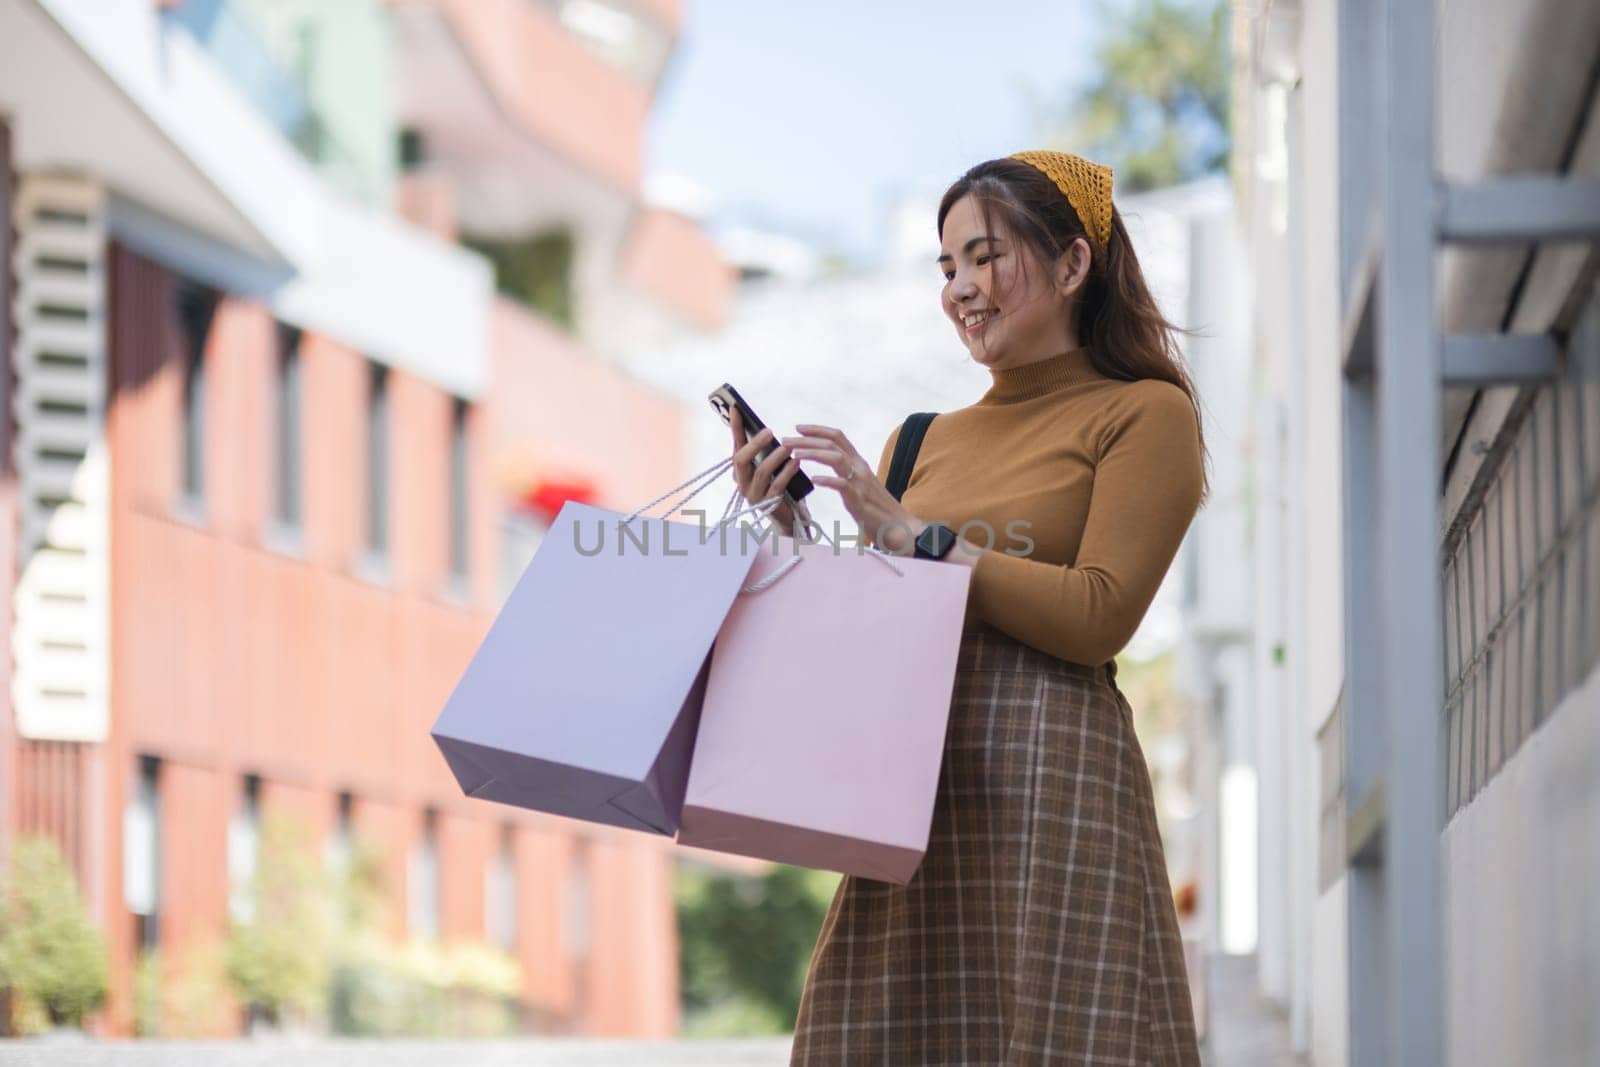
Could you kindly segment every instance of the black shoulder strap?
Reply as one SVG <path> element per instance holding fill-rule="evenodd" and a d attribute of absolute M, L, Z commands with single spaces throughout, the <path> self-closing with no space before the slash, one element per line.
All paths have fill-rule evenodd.
<path fill-rule="evenodd" d="M 920 447 L 929 425 L 936 417 L 935 413 L 922 412 L 910 415 L 905 421 L 898 436 L 887 477 L 886 486 L 896 500 L 900 500 L 908 485 Z"/>

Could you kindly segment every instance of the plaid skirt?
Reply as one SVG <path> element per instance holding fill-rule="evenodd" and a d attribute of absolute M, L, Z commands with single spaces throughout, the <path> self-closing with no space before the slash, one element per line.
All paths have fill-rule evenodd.
<path fill-rule="evenodd" d="M 964 634 L 929 845 L 920 869 L 906 887 L 846 876 L 832 902 L 812 958 L 798 1016 L 792 1065 L 984 1065 L 1042 1064 L 1198 1065 L 1199 1055 L 1183 956 L 1147 767 L 1133 729 L 1132 711 L 1114 683 L 1114 665 L 1092 668 L 1064 662 L 986 627 Z"/>

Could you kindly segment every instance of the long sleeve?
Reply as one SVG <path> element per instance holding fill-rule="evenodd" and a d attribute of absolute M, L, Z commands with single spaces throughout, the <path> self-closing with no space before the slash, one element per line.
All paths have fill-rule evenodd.
<path fill-rule="evenodd" d="M 1094 665 L 1112 659 L 1132 637 L 1177 552 L 1201 499 L 1204 481 L 1203 460 L 1194 409 L 1184 392 L 1164 382 L 1139 382 L 1127 414 L 1104 427 L 1098 442 L 1092 492 L 1076 562 L 1065 567 L 993 550 L 976 562 L 969 603 L 977 617 L 1019 640 L 1068 661 Z"/>

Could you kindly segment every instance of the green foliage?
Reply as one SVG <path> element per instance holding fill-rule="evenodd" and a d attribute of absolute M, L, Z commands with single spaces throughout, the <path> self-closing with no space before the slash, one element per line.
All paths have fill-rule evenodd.
<path fill-rule="evenodd" d="M 573 281 L 575 246 L 572 235 L 563 229 L 514 240 L 486 240 L 466 238 L 463 243 L 488 258 L 494 269 L 497 287 L 501 293 L 523 302 L 568 329 L 575 324 Z"/>
<path fill-rule="evenodd" d="M 1113 6 L 1103 2 L 1099 21 L 1108 28 L 1095 54 L 1100 74 L 1078 94 L 1065 127 L 1055 130 L 1049 139 L 1059 146 L 1112 166 L 1117 171 L 1117 192 L 1124 193 L 1156 188 L 1191 180 L 1222 170 L 1228 157 L 1231 74 L 1228 35 L 1228 5 L 1220 0 L 1126 0 Z"/>
<path fill-rule="evenodd" d="M 680 977 L 687 1032 L 695 1036 L 725 1036 L 788 1032 L 794 1023 L 808 963 L 823 919 L 839 879 L 837 875 L 777 865 L 763 878 L 741 877 L 688 868 L 679 869 L 676 885 L 680 954 Z"/>
<path fill-rule="evenodd" d="M 335 925 L 341 939 L 360 938 L 372 931 L 386 927 L 390 920 L 382 852 L 369 840 L 358 836 L 352 843 L 349 855 L 340 869 L 332 873 L 335 898 Z"/>
<path fill-rule="evenodd" d="M 522 974 L 517 960 L 483 944 L 394 943 L 384 932 L 392 926 L 382 854 L 367 841 L 356 839 L 346 860 L 330 873 L 299 825 L 270 815 L 263 826 L 256 876 L 249 889 L 252 906 L 249 921 L 231 923 L 225 943 L 197 943 L 177 962 L 151 951 L 140 958 L 135 974 L 135 1026 L 141 1036 L 190 1037 L 221 1033 L 233 1025 L 229 998 L 216 996 L 224 980 L 247 1007 L 269 1023 L 292 1022 L 344 1035 L 488 1037 L 514 1035 L 520 1028 Z"/>
<path fill-rule="evenodd" d="M 510 955 L 483 945 L 463 943 L 444 946 L 421 942 L 398 946 L 374 934 L 350 941 L 333 978 L 330 1027 L 337 1033 L 350 1036 L 491 1037 L 512 1035 L 519 1029 L 518 997 L 522 977 L 519 964 Z"/>
<path fill-rule="evenodd" d="M 288 1015 L 307 1017 L 317 1014 L 326 1002 L 330 973 L 329 959 L 333 926 L 332 894 L 322 866 L 295 825 L 270 817 L 264 824 L 256 876 L 250 888 L 252 919 L 232 924 L 224 951 L 226 974 L 243 1001 L 274 1022 Z"/>
<path fill-rule="evenodd" d="M 161 1035 L 163 1030 L 163 971 L 160 952 L 155 949 L 146 949 L 139 954 L 135 967 L 133 991 L 134 1033 L 140 1037 L 155 1037 Z"/>
<path fill-rule="evenodd" d="M 80 1026 L 85 1016 L 99 1006 L 107 993 L 108 979 L 105 944 L 100 933 L 88 919 L 74 875 L 52 841 L 38 837 L 19 842 L 13 856 L 12 875 L 0 905 L 0 985 L 10 986 L 22 1001 L 20 1013 L 25 1020 L 30 1007 L 40 1011 L 51 1026 Z"/>
<path fill-rule="evenodd" d="M 339 1035 L 381 1037 L 414 1036 L 488 1037 L 509 1036 L 520 1030 L 521 965 L 508 954 L 480 943 L 462 942 L 443 945 L 418 940 L 396 945 L 384 932 L 392 926 L 382 853 L 370 841 L 357 837 L 347 861 L 335 877 L 334 914 L 336 919 L 328 1002 L 328 1028 Z"/>

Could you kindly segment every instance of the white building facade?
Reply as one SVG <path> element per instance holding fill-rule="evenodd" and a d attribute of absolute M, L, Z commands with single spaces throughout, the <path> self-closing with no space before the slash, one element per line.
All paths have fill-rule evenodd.
<path fill-rule="evenodd" d="M 1445 360 L 1439 409 L 1438 469 L 1415 485 L 1388 485 L 1345 469 L 1370 436 L 1361 421 L 1348 422 L 1347 353 L 1362 342 L 1348 308 L 1362 295 L 1363 271 L 1405 222 L 1399 210 L 1351 211 L 1364 198 L 1377 209 L 1394 162 L 1427 161 L 1427 142 L 1400 147 L 1376 118 L 1405 107 L 1396 72 L 1433 70 L 1433 168 L 1439 188 L 1528 173 L 1575 181 L 1600 175 L 1596 66 L 1600 58 L 1600 7 L 1582 0 L 1467 1 L 1435 4 L 1433 49 L 1382 59 L 1394 3 L 1283 0 L 1236 6 L 1236 173 L 1254 278 L 1252 487 L 1260 828 L 1259 987 L 1288 1012 L 1296 1045 L 1317 1065 L 1403 1061 L 1385 1041 L 1426 1031 L 1436 999 L 1443 1063 L 1575 1064 L 1600 1062 L 1600 939 L 1585 907 L 1600 884 L 1600 567 L 1600 314 L 1594 240 L 1449 249 L 1437 258 L 1435 330 L 1447 338 L 1521 336 L 1557 354 L 1548 373 L 1514 368 L 1515 383 Z M 1364 558 L 1340 533 L 1365 499 L 1394 500 L 1396 492 L 1436 496 L 1437 549 L 1443 706 L 1414 707 L 1388 693 L 1377 707 L 1382 737 L 1353 736 L 1383 753 L 1409 716 L 1438 716 L 1440 838 L 1410 838 L 1372 818 L 1411 785 L 1391 764 L 1378 792 L 1348 788 L 1347 668 L 1400 653 L 1392 635 L 1347 590 L 1374 590 L 1380 579 L 1343 561 Z M 1407 849 L 1437 850 L 1436 931 L 1386 927 L 1380 972 L 1432 974 L 1410 1010 L 1369 1011 L 1386 993 L 1368 980 L 1363 926 L 1375 913 L 1365 887 L 1383 884 L 1372 872 L 1407 861 Z M 1364 50 L 1391 79 L 1339 77 Z M 1418 419 L 1436 400 L 1417 395 Z M 1420 795 L 1434 789 L 1424 766 Z"/>

